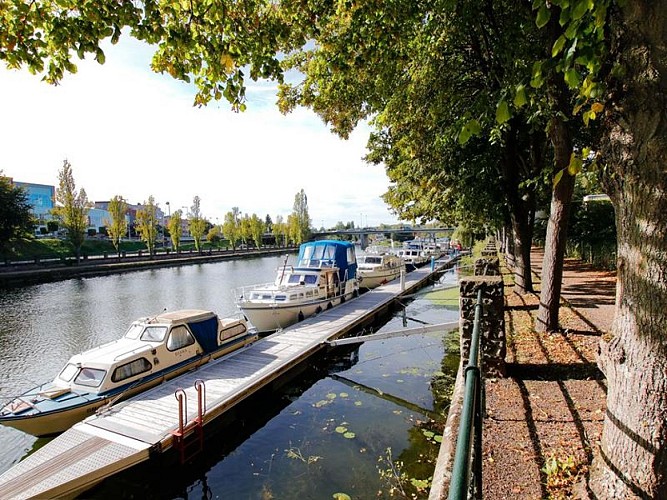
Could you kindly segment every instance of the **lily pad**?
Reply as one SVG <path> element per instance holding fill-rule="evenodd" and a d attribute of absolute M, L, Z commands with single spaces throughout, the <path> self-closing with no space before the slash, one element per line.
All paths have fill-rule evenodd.
<path fill-rule="evenodd" d="M 333 400 L 338 396 L 334 393 L 328 393 L 326 396 L 326 398 L 330 400 Z"/>
<path fill-rule="evenodd" d="M 351 500 L 351 497 L 348 495 L 344 493 L 339 493 L 341 492 L 333 494 L 332 498 L 335 500 Z"/>
<path fill-rule="evenodd" d="M 348 439 L 352 439 L 356 437 L 356 434 L 353 432 L 345 432 L 343 435 L 344 437 Z"/>
<path fill-rule="evenodd" d="M 355 401 L 354 404 L 356 406 L 362 406 L 362 402 L 360 401 Z"/>
<path fill-rule="evenodd" d="M 349 397 L 349 394 L 345 392 L 342 392 L 338 395 L 342 398 L 346 398 Z"/>
<path fill-rule="evenodd" d="M 346 427 L 342 426 L 337 426 L 335 430 L 336 432 L 342 434 L 346 433 L 348 429 Z"/>

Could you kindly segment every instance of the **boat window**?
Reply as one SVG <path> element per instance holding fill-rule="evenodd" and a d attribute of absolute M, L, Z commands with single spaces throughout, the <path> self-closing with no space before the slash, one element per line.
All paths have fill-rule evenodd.
<path fill-rule="evenodd" d="M 307 261 L 310 260 L 311 257 L 313 252 L 314 247 L 312 246 L 307 246 L 304 248 L 304 252 L 302 258 L 303 261 Z"/>
<path fill-rule="evenodd" d="M 186 327 L 181 325 L 173 328 L 170 333 L 169 338 L 167 342 L 167 349 L 171 351 L 177 350 L 193 344 L 195 342 L 194 339 Z"/>
<path fill-rule="evenodd" d="M 64 381 L 69 382 L 70 382 L 78 370 L 77 366 L 71 363 L 68 363 L 64 368 L 59 375 L 59 378 Z"/>
<path fill-rule="evenodd" d="M 348 247 L 347 250 L 347 261 L 348 265 L 355 263 L 356 261 L 354 249 L 353 247 Z"/>
<path fill-rule="evenodd" d="M 370 264 L 381 264 L 381 257 L 367 256 L 365 259 L 365 263 Z"/>
<path fill-rule="evenodd" d="M 224 329 L 220 331 L 219 340 L 223 341 L 238 335 L 245 333 L 247 330 L 245 323 L 240 323 L 233 326 Z"/>
<path fill-rule="evenodd" d="M 143 330 L 143 326 L 142 325 L 137 323 L 133 323 L 126 332 L 125 337 L 131 339 L 138 339 L 140 335 Z"/>
<path fill-rule="evenodd" d="M 296 296 L 297 298 L 296 294 L 291 294 L 290 296 L 290 300 L 296 300 Z"/>
<path fill-rule="evenodd" d="M 275 296 L 275 301 L 284 301 L 286 300 L 286 296 L 282 294 Z"/>
<path fill-rule="evenodd" d="M 148 371 L 152 369 L 151 363 L 145 358 L 140 358 L 119 366 L 114 371 L 111 378 L 113 382 L 119 382 Z"/>
<path fill-rule="evenodd" d="M 167 330 L 167 326 L 146 326 L 141 336 L 141 340 L 151 342 L 161 342 L 164 340 Z"/>
<path fill-rule="evenodd" d="M 322 260 L 324 257 L 326 246 L 320 245 L 318 245 L 314 247 L 313 256 L 312 254 L 311 260 Z"/>
<path fill-rule="evenodd" d="M 335 260 L 335 257 L 336 247 L 331 245 L 328 245 L 325 250 L 323 257 L 324 259 Z"/>
<path fill-rule="evenodd" d="M 315 275 L 305 275 L 304 278 L 304 283 L 310 285 L 317 284 L 317 278 L 319 278 Z"/>
<path fill-rule="evenodd" d="M 79 385 L 93 387 L 98 387 L 103 380 L 106 374 L 105 370 L 87 367 L 83 367 L 73 382 Z"/>
<path fill-rule="evenodd" d="M 313 290 L 308 290 L 306 293 L 306 297 L 312 297 L 313 295 Z"/>

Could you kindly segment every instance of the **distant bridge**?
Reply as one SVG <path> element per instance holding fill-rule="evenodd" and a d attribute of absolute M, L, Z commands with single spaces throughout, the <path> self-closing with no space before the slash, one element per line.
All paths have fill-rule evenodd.
<path fill-rule="evenodd" d="M 312 237 L 316 239 L 328 236 L 345 236 L 356 235 L 360 236 L 360 241 L 362 249 L 367 247 L 368 243 L 368 236 L 372 234 L 388 234 L 392 235 L 399 234 L 427 234 L 434 238 L 436 233 L 447 233 L 452 234 L 456 228 L 452 227 L 426 228 L 415 228 L 411 227 L 395 228 L 376 228 L 367 227 L 360 228 L 336 230 L 318 231 L 312 233 Z"/>

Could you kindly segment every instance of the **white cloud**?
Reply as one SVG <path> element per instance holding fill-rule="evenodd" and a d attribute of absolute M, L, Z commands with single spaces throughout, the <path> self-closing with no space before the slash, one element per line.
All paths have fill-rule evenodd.
<path fill-rule="evenodd" d="M 352 221 L 371 225 L 396 222 L 379 196 L 387 189 L 388 181 L 382 167 L 363 163 L 368 130 L 362 126 L 346 141 L 339 139 L 311 111 L 300 109 L 287 116 L 281 115 L 274 104 L 275 98 L 273 85 L 248 83 L 249 107 L 245 113 L 233 113 L 226 102 L 211 103 L 205 108 L 192 107 L 193 91 L 189 85 L 151 72 L 149 68 L 150 48 L 129 38 L 120 43 L 106 50 L 106 64 L 101 66 L 93 61 L 80 61 L 78 74 L 67 75 L 58 87 L 48 85 L 26 71 L 0 70 L 0 134 L 3 146 L 0 150 L 0 170 L 22 182 L 56 184 L 58 171 L 66 157 L 71 163 L 77 186 L 85 188 L 90 200 L 105 200 L 119 193 L 133 203 L 142 202 L 152 195 L 164 210 L 168 200 L 172 211 L 191 204 L 195 195 L 201 197 L 203 213 L 213 221 L 237 205 L 242 212 L 285 216 L 291 212 L 294 196 L 302 188 L 308 196 L 310 214 L 316 226 Z"/>

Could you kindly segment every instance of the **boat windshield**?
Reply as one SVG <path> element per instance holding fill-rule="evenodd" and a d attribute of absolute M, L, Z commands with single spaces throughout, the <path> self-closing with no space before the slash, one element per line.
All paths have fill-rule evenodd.
<path fill-rule="evenodd" d="M 364 263 L 369 264 L 381 264 L 382 260 L 382 258 L 381 257 L 371 256 L 366 256 L 364 259 Z"/>
<path fill-rule="evenodd" d="M 141 335 L 140 339 L 144 341 L 153 342 L 161 342 L 164 340 L 167 330 L 167 326 L 147 326 Z"/>
<path fill-rule="evenodd" d="M 304 275 L 294 274 L 289 276 L 289 284 L 301 284 L 312 285 L 317 284 L 317 280 L 318 276 L 308 274 Z"/>
<path fill-rule="evenodd" d="M 141 324 L 137 323 L 133 323 L 126 332 L 125 337 L 131 339 L 138 339 L 141 334 L 143 330 L 143 326 Z"/>
<path fill-rule="evenodd" d="M 68 363 L 60 373 L 59 376 L 60 379 L 66 382 L 70 382 L 79 369 L 75 364 Z"/>
<path fill-rule="evenodd" d="M 106 374 L 106 370 L 94 368 L 85 367 L 80 370 L 79 374 L 75 377 L 74 383 L 85 386 L 94 387 L 98 387 L 102 382 Z"/>

